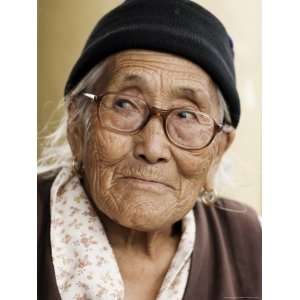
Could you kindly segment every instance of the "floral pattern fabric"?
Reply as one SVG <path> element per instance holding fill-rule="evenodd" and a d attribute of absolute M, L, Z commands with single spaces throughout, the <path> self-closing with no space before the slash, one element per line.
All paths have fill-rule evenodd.
<path fill-rule="evenodd" d="M 124 285 L 118 265 L 102 224 L 87 196 L 84 191 L 79 179 L 70 168 L 63 168 L 56 177 L 51 189 L 51 230 L 50 228 L 52 256 L 57 284 L 62 300 L 124 300 Z M 178 300 L 182 299 L 189 274 L 190 262 L 195 240 L 195 221 L 193 211 L 191 211 L 182 219 L 182 235 L 176 252 L 173 258 L 169 269 L 164 279 L 156 300 Z"/>

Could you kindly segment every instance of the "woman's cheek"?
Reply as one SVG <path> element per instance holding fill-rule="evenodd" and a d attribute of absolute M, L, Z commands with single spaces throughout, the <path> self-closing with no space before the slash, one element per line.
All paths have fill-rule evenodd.
<path fill-rule="evenodd" d="M 109 131 L 105 129 L 101 129 L 94 133 L 92 133 L 92 137 L 89 138 L 90 142 L 97 153 L 98 160 L 111 164 L 120 160 L 129 153 L 132 147 L 132 140 L 131 136 L 127 136 L 114 133 Z"/>
<path fill-rule="evenodd" d="M 83 141 L 84 145 L 83 156 L 90 156 L 83 159 L 100 163 L 98 161 L 106 162 L 109 164 L 119 160 L 129 152 L 132 146 L 132 137 L 115 133 L 106 129 L 102 127 L 99 120 L 97 116 L 97 110 L 95 106 L 91 106 L 86 112 L 83 118 L 84 137 Z"/>
<path fill-rule="evenodd" d="M 88 188 L 95 202 L 99 205 L 100 201 L 107 193 L 110 189 L 113 181 L 115 167 L 123 158 L 127 156 L 131 148 L 132 141 L 130 136 L 119 135 L 103 129 L 99 130 L 91 130 L 86 137 L 85 158 L 84 163 L 86 167 L 86 178 L 89 188 Z"/>
<path fill-rule="evenodd" d="M 131 140 L 132 138 L 129 136 L 120 135 L 115 133 L 105 131 L 98 135 L 98 140 L 99 148 L 101 152 L 101 158 L 106 161 L 117 161 L 121 159 L 125 156 L 127 155 L 130 150 L 132 145 Z"/>
<path fill-rule="evenodd" d="M 212 153 L 213 152 L 208 149 L 204 149 L 201 153 L 197 155 L 187 151 L 180 150 L 175 153 L 174 154 L 177 165 L 180 170 L 180 172 L 184 177 L 189 178 L 199 178 L 206 177 L 207 174 L 210 166 L 212 162 L 213 157 Z"/>

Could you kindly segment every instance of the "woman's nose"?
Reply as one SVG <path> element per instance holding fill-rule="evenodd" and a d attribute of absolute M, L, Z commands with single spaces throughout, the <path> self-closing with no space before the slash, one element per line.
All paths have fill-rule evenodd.
<path fill-rule="evenodd" d="M 152 164 L 160 162 L 169 162 L 171 155 L 169 147 L 169 142 L 163 128 L 162 121 L 157 117 L 152 117 L 143 129 L 139 134 L 140 138 L 137 143 L 135 147 L 134 154 L 137 159 L 140 159 Z"/>

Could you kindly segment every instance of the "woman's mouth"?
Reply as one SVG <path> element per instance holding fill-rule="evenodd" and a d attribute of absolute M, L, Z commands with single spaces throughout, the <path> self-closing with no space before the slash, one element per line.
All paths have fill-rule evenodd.
<path fill-rule="evenodd" d="M 151 179 L 145 179 L 145 178 L 126 176 L 128 177 L 121 177 L 122 181 L 124 180 L 125 181 L 129 184 L 133 184 L 135 187 L 144 189 L 148 190 L 152 190 L 159 191 L 168 189 L 169 190 L 174 190 L 174 188 L 170 185 L 163 182 Z"/>

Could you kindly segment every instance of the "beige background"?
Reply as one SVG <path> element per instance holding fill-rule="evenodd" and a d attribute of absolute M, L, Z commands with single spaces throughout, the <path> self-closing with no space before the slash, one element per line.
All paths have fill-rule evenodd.
<path fill-rule="evenodd" d="M 242 117 L 237 133 L 237 138 L 227 155 L 228 163 L 225 174 L 229 177 L 230 182 L 218 188 L 218 193 L 251 205 L 260 213 L 261 209 L 261 103 L 261 5 L 259 0 L 244 1 L 238 0 L 201 0 L 196 2 L 200 3 L 220 18 L 234 40 L 236 57 L 235 61 L 239 91 L 242 104 Z M 52 114 L 55 119 L 59 116 L 53 112 L 59 101 L 62 101 L 64 84 L 72 66 L 77 58 L 89 33 L 99 17 L 123 1 L 86 0 L 38 0 L 38 9 L 38 127 L 39 135 Z M 48 133 L 46 129 L 42 134 Z M 50 128 L 54 124 L 50 123 Z"/>

